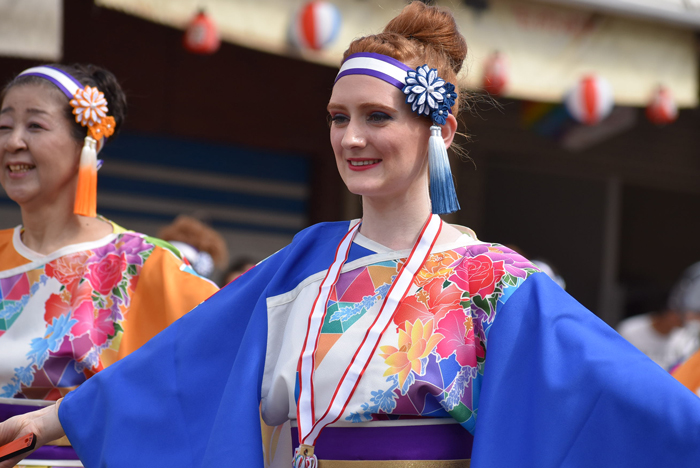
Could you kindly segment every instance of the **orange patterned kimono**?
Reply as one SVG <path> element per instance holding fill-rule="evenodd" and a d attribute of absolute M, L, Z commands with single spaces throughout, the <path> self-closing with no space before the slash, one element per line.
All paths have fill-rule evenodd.
<path fill-rule="evenodd" d="M 165 242 L 126 230 L 113 223 L 113 233 L 96 241 L 66 246 L 48 255 L 41 255 L 27 248 L 21 241 L 21 227 L 0 231 L 0 357 L 0 397 L 55 400 L 75 388 L 96 372 L 137 349 L 156 334 L 218 290 L 213 283 L 197 275 L 182 259 L 178 251 Z"/>

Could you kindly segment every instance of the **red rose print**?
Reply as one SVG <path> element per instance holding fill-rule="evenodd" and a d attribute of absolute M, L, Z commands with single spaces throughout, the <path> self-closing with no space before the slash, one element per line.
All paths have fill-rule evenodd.
<path fill-rule="evenodd" d="M 493 293 L 496 285 L 505 272 L 504 262 L 501 259 L 495 262 L 487 255 L 482 254 L 461 263 L 454 271 L 454 273 L 449 279 L 462 289 L 468 290 L 471 296 L 478 294 L 483 298 Z"/>
<path fill-rule="evenodd" d="M 118 285 L 122 278 L 123 273 L 126 269 L 128 265 L 124 256 L 110 253 L 98 262 L 89 265 L 87 277 L 93 289 L 103 295 L 109 295 L 113 288 Z"/>

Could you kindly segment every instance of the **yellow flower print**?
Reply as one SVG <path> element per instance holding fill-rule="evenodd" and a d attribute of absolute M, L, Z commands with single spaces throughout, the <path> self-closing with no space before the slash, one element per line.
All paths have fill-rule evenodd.
<path fill-rule="evenodd" d="M 412 369 L 417 374 L 421 375 L 422 367 L 421 360 L 428 357 L 428 356 L 436 346 L 444 337 L 441 333 L 433 333 L 433 319 L 428 320 L 424 325 L 419 318 L 412 325 L 408 320 L 405 324 L 405 331 L 399 328 L 398 349 L 392 346 L 382 346 L 380 356 L 384 358 L 386 364 L 390 366 L 383 375 L 386 376 L 398 374 L 399 388 L 402 388 Z"/>

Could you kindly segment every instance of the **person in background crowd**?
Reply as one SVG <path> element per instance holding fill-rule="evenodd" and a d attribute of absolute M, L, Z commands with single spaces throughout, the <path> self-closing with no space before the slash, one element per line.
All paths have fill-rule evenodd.
<path fill-rule="evenodd" d="M 224 275 L 224 279 L 222 287 L 230 283 L 255 266 L 256 263 L 248 257 L 240 257 L 234 261 Z"/>
<path fill-rule="evenodd" d="M 690 390 L 700 397 L 700 350 L 694 353 L 688 360 L 673 371 L 673 376 L 677 379 Z"/>
<path fill-rule="evenodd" d="M 669 301 L 672 308 L 681 312 L 684 317 L 685 325 L 673 332 L 668 344 L 668 361 L 675 366 L 685 361 L 700 348 L 700 262 L 696 262 L 686 269 L 672 290 Z"/>
<path fill-rule="evenodd" d="M 668 370 L 677 362 L 671 356 L 669 350 L 672 334 L 677 329 L 683 326 L 684 316 L 682 312 L 674 307 L 672 303 L 665 301 L 661 303 L 650 312 L 637 315 L 624 319 L 618 324 L 617 329 L 620 335 L 636 347 L 664 369 Z"/>
<path fill-rule="evenodd" d="M 554 267 L 552 263 L 543 259 L 533 259 L 532 263 L 544 273 L 548 275 L 551 279 L 563 289 L 566 289 L 566 283 L 562 276 L 560 275 L 558 270 Z"/>
<path fill-rule="evenodd" d="M 470 229 L 445 223 L 438 216 L 459 209 L 446 152 L 455 135 L 460 104 L 455 84 L 468 50 L 450 11 L 413 1 L 378 34 L 355 39 L 349 46 L 329 99 L 330 137 L 340 175 L 350 191 L 362 196 L 363 219 L 314 225 L 296 235 L 291 244 L 265 260 L 149 342 L 142 349 L 91 379 L 55 406 L 0 423 L 0 444 L 32 431 L 40 443 L 66 433 L 86 466 L 141 466 L 204 467 L 223 465 L 263 467 L 260 408 L 264 422 L 273 427 L 290 420 L 293 453 L 287 453 L 284 466 L 307 467 L 546 467 L 574 466 L 697 467 L 700 456 L 700 400 L 576 301 L 526 259 L 502 245 L 479 241 Z M 284 122 L 270 115 L 271 132 Z M 283 87 L 286 70 L 276 72 Z"/>
<path fill-rule="evenodd" d="M 160 240 L 127 230 L 96 214 L 96 156 L 106 141 L 115 137 L 123 123 L 126 112 L 126 97 L 112 72 L 93 65 L 48 65 L 28 69 L 9 82 L 0 95 L 0 181 L 8 197 L 18 203 L 23 223 L 15 228 L 0 231 L 0 398 L 9 399 L 0 404 L 0 420 L 35 407 L 16 405 L 29 399 L 58 400 L 94 374 L 139 348 L 151 338 L 215 292 L 216 285 L 187 270 L 178 251 Z M 58 457 L 70 456 L 70 447 L 59 447 L 52 453 Z"/>
<path fill-rule="evenodd" d="M 515 244 L 506 244 L 506 247 L 521 255 L 521 256 L 531 258 L 531 262 L 542 272 L 546 274 L 563 289 L 566 289 L 566 282 L 551 262 L 542 258 L 529 256 L 525 251 Z"/>
<path fill-rule="evenodd" d="M 180 215 L 170 224 L 158 231 L 158 237 L 169 242 L 181 252 L 199 275 L 212 279 L 216 270 L 225 271 L 228 261 L 228 249 L 224 238 L 216 231 L 202 222 L 190 216 Z"/>

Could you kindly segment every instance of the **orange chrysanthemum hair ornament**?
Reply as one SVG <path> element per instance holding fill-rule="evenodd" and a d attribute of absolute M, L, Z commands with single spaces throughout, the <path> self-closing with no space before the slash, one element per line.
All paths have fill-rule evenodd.
<path fill-rule="evenodd" d="M 96 195 L 98 162 L 97 154 L 103 145 L 106 138 L 110 137 L 115 131 L 115 119 L 108 115 L 108 104 L 103 93 L 94 87 L 84 86 L 69 74 L 57 68 L 46 66 L 40 66 L 25 70 L 18 76 L 27 75 L 36 76 L 44 78 L 55 84 L 69 99 L 77 123 L 87 127 L 87 133 L 81 153 L 78 183 L 74 208 L 74 213 L 83 216 L 96 217 Z"/>

